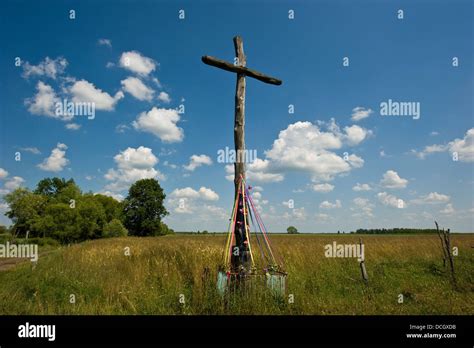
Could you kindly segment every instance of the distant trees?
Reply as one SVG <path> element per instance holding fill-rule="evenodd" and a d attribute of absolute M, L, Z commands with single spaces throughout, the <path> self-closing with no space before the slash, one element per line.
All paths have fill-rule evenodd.
<path fill-rule="evenodd" d="M 138 181 L 130 188 L 129 195 L 124 202 L 120 202 L 111 197 L 100 194 L 83 193 L 72 179 L 68 180 L 57 178 L 45 178 L 39 182 L 34 191 L 24 188 L 19 188 L 4 196 L 4 200 L 10 208 L 5 214 L 14 222 L 9 231 L 16 237 L 51 238 L 63 243 L 79 242 L 85 240 L 106 237 L 126 236 L 128 232 L 126 227 L 130 227 L 130 234 L 139 236 L 146 235 L 157 235 L 173 233 L 161 220 L 167 213 L 163 203 L 165 196 L 158 182 L 152 178 Z"/>
<path fill-rule="evenodd" d="M 290 234 L 297 234 L 298 232 L 297 228 L 293 226 L 289 226 L 287 229 L 287 233 Z"/>
<path fill-rule="evenodd" d="M 428 233 L 437 233 L 437 229 L 430 229 L 408 228 L 394 228 L 388 229 L 384 228 L 380 228 L 378 229 L 358 229 L 354 232 L 350 232 L 352 233 L 359 234 L 407 234 Z"/>
<path fill-rule="evenodd" d="M 169 215 L 163 203 L 166 196 L 163 191 L 157 180 L 153 179 L 142 179 L 134 183 L 130 188 L 129 193 L 124 202 L 124 206 L 123 210 L 124 216 L 124 225 L 128 230 L 130 235 L 139 236 L 155 236 L 170 233 L 169 229 L 161 221 L 164 216 Z"/>

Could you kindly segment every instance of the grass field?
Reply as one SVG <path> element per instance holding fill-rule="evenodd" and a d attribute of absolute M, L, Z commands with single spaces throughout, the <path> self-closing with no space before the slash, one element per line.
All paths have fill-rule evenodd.
<path fill-rule="evenodd" d="M 216 273 L 224 243 L 224 235 L 176 235 L 152 238 L 119 238 L 91 241 L 67 247 L 62 247 L 41 256 L 35 268 L 29 261 L 0 272 L 0 314 L 324 314 L 474 314 L 474 234 L 452 234 L 452 245 L 458 247 L 460 254 L 454 258 L 458 287 L 454 289 L 450 281 L 448 270 L 443 268 L 440 243 L 437 235 L 362 236 L 365 246 L 365 257 L 369 280 L 367 286 L 361 279 L 359 264 L 356 259 L 328 258 L 324 257 L 324 245 L 332 243 L 357 243 L 359 235 L 272 235 L 271 239 L 274 247 L 284 259 L 288 275 L 288 293 L 293 295 L 294 303 L 289 303 L 288 298 L 274 298 L 271 294 L 242 297 L 234 296 L 226 305 L 215 289 Z M 202 278 L 205 266 L 212 270 L 209 279 Z M 130 256 L 125 256 L 125 247 L 130 248 Z M 403 303 L 398 302 L 399 294 L 403 294 Z M 71 303 L 72 294 L 76 303 Z"/>

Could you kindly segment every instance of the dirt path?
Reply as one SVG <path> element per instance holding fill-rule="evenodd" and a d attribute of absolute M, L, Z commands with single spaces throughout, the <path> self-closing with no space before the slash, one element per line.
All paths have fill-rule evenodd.
<path fill-rule="evenodd" d="M 0 272 L 8 270 L 23 262 L 31 262 L 29 258 L 0 258 Z M 51 250 L 41 253 L 39 253 L 38 259 L 41 257 L 51 253 L 56 250 Z"/>

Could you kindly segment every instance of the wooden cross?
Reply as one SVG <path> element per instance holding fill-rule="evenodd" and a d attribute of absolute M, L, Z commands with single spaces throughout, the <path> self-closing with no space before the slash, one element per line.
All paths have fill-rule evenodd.
<path fill-rule="evenodd" d="M 230 63 L 210 56 L 203 56 L 202 61 L 206 64 L 228 71 L 236 73 L 237 77 L 235 100 L 234 137 L 236 160 L 234 164 L 234 173 L 235 197 L 237 197 L 239 188 L 240 177 L 245 178 L 245 157 L 242 158 L 239 154 L 245 154 L 245 135 L 244 131 L 245 121 L 245 92 L 246 82 L 245 77 L 248 76 L 269 84 L 277 85 L 281 85 L 282 81 L 272 77 L 267 76 L 259 72 L 246 67 L 246 58 L 243 47 L 243 41 L 241 37 L 237 36 L 233 38 L 236 58 L 235 64 Z M 245 234 L 240 227 L 238 232 L 236 227 L 236 245 L 245 251 L 246 247 L 246 239 Z M 236 220 L 238 225 L 243 227 L 244 214 L 237 213 Z M 242 263 L 234 263 L 235 268 L 242 265 Z"/>

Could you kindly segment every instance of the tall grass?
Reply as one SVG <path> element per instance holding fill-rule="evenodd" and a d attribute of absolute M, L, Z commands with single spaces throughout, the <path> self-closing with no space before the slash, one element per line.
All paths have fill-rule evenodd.
<path fill-rule="evenodd" d="M 474 314 L 474 257 L 471 246 L 474 242 L 474 235 L 452 235 L 452 245 L 459 247 L 459 256 L 455 257 L 458 287 L 455 291 L 446 270 L 442 265 L 442 252 L 436 235 L 404 236 L 364 236 L 365 256 L 369 280 L 367 286 L 361 279 L 359 265 L 356 259 L 325 258 L 323 245 L 333 243 L 357 243 L 359 237 L 347 235 L 272 235 L 272 244 L 285 261 L 288 278 L 288 291 L 284 298 L 275 297 L 266 290 L 222 298 L 216 291 L 216 277 L 225 237 L 221 235 L 175 235 L 155 238 L 119 238 L 91 241 L 68 247 L 62 247 L 40 258 L 35 268 L 28 261 L 0 274 L 0 314 L 350 314 Z M 398 303 L 399 294 L 403 294 L 404 303 Z M 75 295 L 75 303 L 70 303 L 71 295 Z M 294 298 L 294 303 L 289 303 L 289 294 Z M 204 275 L 206 266 L 210 272 L 209 276 Z M 126 248 L 130 248 L 130 256 L 125 255 Z"/>

